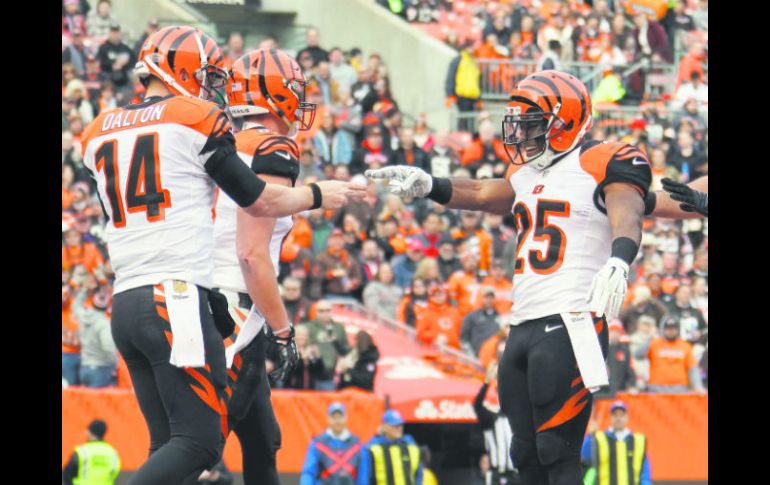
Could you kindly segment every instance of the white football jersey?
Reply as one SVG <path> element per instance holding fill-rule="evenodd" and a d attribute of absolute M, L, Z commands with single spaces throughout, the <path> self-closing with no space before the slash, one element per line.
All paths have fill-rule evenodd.
<path fill-rule="evenodd" d="M 290 177 L 294 183 L 299 170 L 298 151 L 297 145 L 289 138 L 271 132 L 263 127 L 256 125 L 243 130 L 236 134 L 236 147 L 240 158 L 258 174 L 269 174 Z M 214 287 L 245 293 L 247 289 L 238 260 L 236 248 L 237 205 L 229 196 L 220 190 L 216 200 L 214 234 L 215 241 L 214 258 Z M 293 220 L 291 216 L 277 218 L 269 246 L 269 252 L 277 276 L 279 269 L 279 261 L 282 243 L 284 239 L 293 226 Z"/>
<path fill-rule="evenodd" d="M 593 278 L 610 257 L 612 240 L 611 230 L 601 194 L 604 185 L 614 182 L 630 183 L 645 196 L 651 179 L 650 165 L 644 153 L 635 147 L 620 143 L 588 142 L 543 172 L 529 166 L 512 166 L 507 176 L 516 195 L 513 210 L 518 239 L 513 284 L 513 311 L 512 325 L 558 313 L 590 311 L 586 299 Z"/>
<path fill-rule="evenodd" d="M 115 293 L 146 285 L 153 285 L 167 279 L 184 280 L 205 288 L 212 287 L 213 218 L 212 213 L 216 185 L 204 170 L 204 164 L 215 150 L 200 154 L 207 142 L 217 140 L 231 129 L 223 111 L 213 103 L 183 96 L 170 96 L 163 98 L 153 98 L 141 103 L 103 112 L 88 126 L 83 136 L 84 164 L 96 179 L 99 198 L 109 219 L 105 229 L 105 238 L 116 279 L 114 287 Z"/>

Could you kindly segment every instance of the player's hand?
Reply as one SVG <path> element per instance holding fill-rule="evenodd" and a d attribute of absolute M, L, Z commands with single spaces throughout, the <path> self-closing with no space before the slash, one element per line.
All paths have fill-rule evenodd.
<path fill-rule="evenodd" d="M 607 320 L 616 318 L 619 313 L 624 300 L 627 289 L 627 282 L 629 267 L 627 263 L 619 258 L 611 257 L 600 271 L 594 276 L 591 287 L 588 294 L 587 300 L 590 310 L 595 312 L 598 317 L 604 315 Z"/>
<path fill-rule="evenodd" d="M 280 337 L 276 336 L 272 333 L 272 329 L 268 326 L 268 338 L 277 345 L 277 352 L 278 356 L 276 360 L 274 370 L 269 373 L 271 382 L 274 383 L 281 381 L 285 381 L 289 374 L 299 361 L 299 354 L 294 339 L 295 332 L 292 326 L 288 336 Z"/>
<path fill-rule="evenodd" d="M 687 212 L 696 212 L 707 217 L 708 215 L 708 194 L 693 189 L 685 184 L 680 183 L 668 178 L 663 178 L 661 182 L 665 191 L 670 193 L 671 198 L 681 203 L 680 208 Z"/>
<path fill-rule="evenodd" d="M 432 191 L 432 177 L 421 169 L 414 167 L 400 165 L 365 171 L 365 175 L 372 180 L 389 180 L 388 186 L 391 193 L 404 197 L 425 197 Z"/>
<path fill-rule="evenodd" d="M 343 206 L 350 200 L 361 200 L 366 196 L 367 190 L 366 185 L 348 182 L 338 181 L 322 181 L 317 183 L 322 195 L 322 208 L 327 209 L 337 209 Z"/>

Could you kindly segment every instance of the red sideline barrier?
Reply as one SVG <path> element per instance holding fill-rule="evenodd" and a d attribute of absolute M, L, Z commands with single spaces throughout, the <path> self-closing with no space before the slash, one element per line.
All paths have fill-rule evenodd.
<path fill-rule="evenodd" d="M 329 403 L 340 400 L 347 408 L 349 430 L 367 442 L 375 433 L 385 408 L 383 399 L 373 394 L 352 390 L 336 392 L 289 391 L 273 390 L 272 403 L 282 431 L 282 447 L 278 454 L 278 470 L 282 473 L 297 473 L 301 470 L 308 445 L 313 436 L 321 433 L 326 427 L 326 413 Z M 106 421 L 108 429 L 105 439 L 116 448 L 121 458 L 123 471 L 134 471 L 146 460 L 149 446 L 149 434 L 132 390 L 119 389 L 97 390 L 77 388 L 62 389 L 62 467 L 66 464 L 74 448 L 86 440 L 85 431 L 91 420 L 98 418 Z M 240 446 L 236 437 L 231 434 L 224 452 L 225 463 L 231 471 L 242 472 Z"/>

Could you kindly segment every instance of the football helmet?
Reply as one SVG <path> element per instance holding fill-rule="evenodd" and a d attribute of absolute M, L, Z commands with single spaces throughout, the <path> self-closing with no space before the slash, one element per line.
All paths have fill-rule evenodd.
<path fill-rule="evenodd" d="M 592 126 L 592 110 L 589 92 L 583 83 L 572 75 L 554 70 L 547 70 L 533 73 L 520 82 L 512 91 L 502 124 L 504 146 L 511 163 L 517 165 L 530 164 L 541 171 L 551 165 L 556 158 L 571 151 L 582 141 L 586 133 Z"/>
<path fill-rule="evenodd" d="M 228 85 L 229 112 L 232 117 L 241 117 L 269 113 L 281 119 L 291 128 L 295 122 L 299 130 L 307 130 L 312 126 L 315 116 L 316 104 L 306 102 L 306 90 L 308 83 L 297 61 L 283 51 L 275 49 L 259 49 L 247 53 L 232 63 Z"/>
<path fill-rule="evenodd" d="M 145 86 L 149 77 L 154 76 L 161 80 L 174 94 L 200 98 L 226 104 L 227 71 L 224 67 L 224 55 L 214 39 L 198 29 L 188 26 L 170 26 L 159 30 L 148 37 L 141 49 L 138 61 L 134 69 L 136 74 Z"/>

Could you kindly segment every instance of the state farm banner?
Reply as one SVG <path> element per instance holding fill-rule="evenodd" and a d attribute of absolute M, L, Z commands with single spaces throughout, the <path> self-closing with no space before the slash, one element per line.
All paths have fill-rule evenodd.
<path fill-rule="evenodd" d="M 334 320 L 346 326 L 351 342 L 358 330 L 364 330 L 371 334 L 381 356 L 375 380 L 375 393 L 381 396 L 409 422 L 473 422 L 477 420 L 473 407 L 473 400 L 483 382 L 478 373 L 414 341 L 407 332 L 382 325 L 355 311 L 342 307 L 334 306 Z"/>

